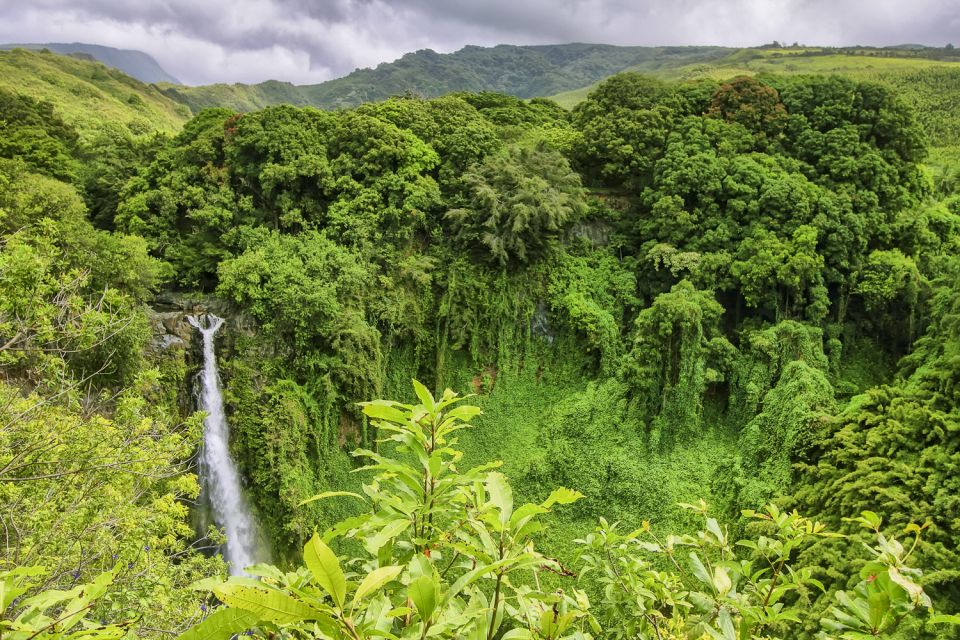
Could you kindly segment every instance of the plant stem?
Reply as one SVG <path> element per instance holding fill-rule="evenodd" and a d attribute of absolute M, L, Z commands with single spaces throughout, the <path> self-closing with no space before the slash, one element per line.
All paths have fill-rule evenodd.
<path fill-rule="evenodd" d="M 488 629 L 487 640 L 492 640 L 494 632 L 494 626 L 496 619 L 499 606 L 500 594 L 502 582 L 503 574 L 502 570 L 497 572 L 496 584 L 493 599 L 493 605 L 490 624 Z M 499 560 L 503 559 L 504 552 L 503 537 L 503 532 L 500 533 L 499 548 Z"/>

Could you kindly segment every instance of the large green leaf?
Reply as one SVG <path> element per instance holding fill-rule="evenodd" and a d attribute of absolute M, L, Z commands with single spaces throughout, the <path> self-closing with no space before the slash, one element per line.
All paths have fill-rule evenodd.
<path fill-rule="evenodd" d="M 584 494 L 577 491 L 562 487 L 561 487 L 554 490 L 543 504 L 544 508 L 549 508 L 555 504 L 559 504 L 563 505 L 570 504 L 585 497 Z"/>
<path fill-rule="evenodd" d="M 482 413 L 482 411 L 479 407 L 472 405 L 461 405 L 463 406 L 456 407 L 445 413 L 444 416 L 449 419 L 452 418 L 465 423 L 476 417 Z"/>
<path fill-rule="evenodd" d="M 875 591 L 870 593 L 867 599 L 867 604 L 869 612 L 869 624 L 872 629 L 882 629 L 888 614 L 892 614 L 891 607 L 891 602 L 889 594 L 883 591 Z"/>
<path fill-rule="evenodd" d="M 720 566 L 714 567 L 714 573 L 712 578 L 712 582 L 720 597 L 724 597 L 732 588 L 732 582 L 725 568 Z"/>
<path fill-rule="evenodd" d="M 392 540 L 402 533 L 410 526 L 411 522 L 405 519 L 396 519 L 384 525 L 374 534 L 364 539 L 364 546 L 370 554 L 376 556 L 379 549 L 388 542 Z"/>
<path fill-rule="evenodd" d="M 489 564 L 478 566 L 460 577 L 451 586 L 444 596 L 444 601 L 450 601 L 457 597 L 468 586 L 487 574 L 517 562 L 517 558 L 505 558 Z"/>
<path fill-rule="evenodd" d="M 692 569 L 695 576 L 706 585 L 710 586 L 714 586 L 712 577 L 706 568 L 696 552 L 690 552 L 689 557 L 691 561 Z"/>
<path fill-rule="evenodd" d="M 331 597 L 337 606 L 342 608 L 346 597 L 346 581 L 338 559 L 332 550 L 323 542 L 316 532 L 304 548 L 304 560 L 307 567 L 311 572 L 317 582 Z"/>
<path fill-rule="evenodd" d="M 358 494 L 353 492 L 343 491 L 328 491 L 313 496 L 298 503 L 297 506 L 299 507 L 312 502 L 332 497 L 344 496 L 357 498 L 361 500 L 365 500 L 364 496 Z"/>
<path fill-rule="evenodd" d="M 406 423 L 409 418 L 408 413 L 391 405 L 372 402 L 372 403 L 362 403 L 362 410 L 364 414 L 373 419 L 379 419 L 401 424 Z"/>
<path fill-rule="evenodd" d="M 720 637 L 724 640 L 737 640 L 737 636 L 733 622 L 730 614 L 730 610 L 726 607 L 722 607 L 717 617 L 716 621 L 720 631 Z M 713 629 L 708 627 L 708 632 L 709 630 L 713 636 Z"/>
<path fill-rule="evenodd" d="M 923 587 L 902 574 L 895 566 L 888 569 L 888 575 L 891 580 L 902 588 L 908 595 L 911 602 L 916 606 L 931 607 L 931 600 L 924 591 Z"/>
<path fill-rule="evenodd" d="M 213 592 L 221 601 L 230 606 L 255 614 L 258 619 L 279 624 L 286 624 L 309 620 L 328 620 L 330 616 L 281 591 L 266 587 L 255 587 L 228 582 L 217 587 Z"/>
<path fill-rule="evenodd" d="M 412 383 L 416 394 L 427 411 L 433 412 L 435 409 L 435 400 L 431 392 L 421 383 L 413 378 Z"/>
<path fill-rule="evenodd" d="M 31 566 L 27 567 L 17 567 L 8 571 L 0 572 L 0 577 L 4 578 L 0 582 L 0 613 L 4 612 L 14 600 L 29 590 L 31 582 L 23 579 L 31 577 L 44 575 L 46 571 L 45 568 L 38 566 Z M 21 578 L 19 581 L 15 578 Z"/>
<path fill-rule="evenodd" d="M 222 608 L 214 612 L 201 622 L 187 630 L 179 636 L 179 640 L 227 640 L 235 634 L 245 630 L 254 625 L 260 619 L 258 615 L 250 611 L 237 608 Z"/>
<path fill-rule="evenodd" d="M 410 599 L 414 604 L 420 617 L 424 622 L 429 621 L 436 607 L 437 601 L 437 587 L 432 576 L 427 575 L 423 575 L 413 580 L 410 584 L 408 592 Z"/>
<path fill-rule="evenodd" d="M 844 591 L 837 591 L 836 597 L 845 610 L 856 616 L 863 623 L 869 625 L 871 622 L 870 608 L 868 602 L 859 597 L 855 599 L 850 597 L 848 593 Z"/>
<path fill-rule="evenodd" d="M 499 519 L 501 524 L 504 525 L 508 522 L 512 514 L 513 508 L 513 497 L 512 490 L 504 474 L 497 472 L 491 472 L 487 477 L 485 485 L 490 498 L 490 502 L 496 507 L 499 512 Z"/>
<path fill-rule="evenodd" d="M 354 607 L 367 596 L 376 591 L 399 575 L 404 568 L 400 566 L 386 566 L 378 568 L 366 575 L 359 585 L 354 595 L 352 607 Z"/>
<path fill-rule="evenodd" d="M 516 509 L 510 521 L 510 526 L 515 527 L 526 519 L 528 519 L 534 516 L 547 513 L 548 509 L 541 505 L 531 503 L 527 503 Z"/>

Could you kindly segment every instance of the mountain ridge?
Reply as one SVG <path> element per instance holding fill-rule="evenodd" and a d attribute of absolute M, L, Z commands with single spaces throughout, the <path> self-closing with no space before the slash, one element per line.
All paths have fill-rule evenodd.
<path fill-rule="evenodd" d="M 491 47 L 468 45 L 452 53 L 439 53 L 428 48 L 408 53 L 391 62 L 383 62 L 375 67 L 358 69 L 345 76 L 314 85 L 300 85 L 272 80 L 256 84 L 217 84 L 194 87 L 159 85 L 168 96 L 187 105 L 195 112 L 207 107 L 220 106 L 246 111 L 281 103 L 330 109 L 356 106 L 365 102 L 382 100 L 394 95 L 410 93 L 427 98 L 460 91 L 496 91 L 524 98 L 549 95 L 582 87 L 630 67 L 673 68 L 696 62 L 706 62 L 726 56 L 737 49 L 710 46 L 662 47 L 627 46 L 591 43 L 569 43 L 556 45 L 514 45 L 502 44 Z"/>

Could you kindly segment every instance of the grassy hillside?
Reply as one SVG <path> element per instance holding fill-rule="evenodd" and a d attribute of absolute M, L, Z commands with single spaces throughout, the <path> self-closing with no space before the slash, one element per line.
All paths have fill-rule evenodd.
<path fill-rule="evenodd" d="M 738 75 L 787 74 L 837 74 L 860 80 L 878 81 L 896 87 L 906 99 L 916 106 L 932 147 L 960 145 L 960 57 L 947 50 L 929 49 L 920 51 L 901 49 L 849 49 L 839 50 L 816 48 L 755 48 L 736 51 L 713 61 L 699 61 L 683 66 L 667 66 L 635 65 L 628 70 L 673 80 L 693 80 L 699 78 L 726 79 Z M 586 98 L 598 83 L 550 96 L 563 106 L 570 108 Z"/>
<path fill-rule="evenodd" d="M 960 144 L 960 57 L 939 60 L 910 55 L 908 51 L 876 52 L 872 56 L 865 53 L 832 53 L 819 50 L 772 50 L 743 50 L 714 65 L 695 65 L 662 75 L 688 79 L 707 77 L 721 79 L 740 74 L 755 75 L 767 73 L 788 74 L 839 74 L 859 80 L 876 81 L 896 87 L 902 96 L 917 107 L 919 116 L 930 139 L 931 146 L 938 147 Z"/>
<path fill-rule="evenodd" d="M 98 131 L 121 124 L 136 135 L 152 131 L 177 132 L 190 115 L 189 109 L 164 95 L 154 86 L 145 84 L 121 72 L 94 61 L 84 60 L 48 52 L 15 49 L 8 51 L 0 51 L 0 87 L 50 101 L 66 121 L 75 126 L 83 139 L 94 137 Z"/>
<path fill-rule="evenodd" d="M 20 48 L 32 50 L 41 50 L 45 49 L 66 55 L 91 58 L 111 67 L 118 69 L 131 76 L 145 83 L 165 82 L 179 84 L 178 80 L 161 67 L 150 55 L 138 50 L 122 49 L 100 45 L 81 43 L 33 43 L 29 44 L 10 44 L 0 45 L 0 49 L 9 49 Z"/>
<path fill-rule="evenodd" d="M 726 55 L 732 50 L 718 47 L 628 47 L 576 43 L 561 45 L 526 46 L 501 45 L 492 47 L 468 46 L 454 53 L 442 54 L 427 49 L 407 54 L 393 62 L 380 64 L 375 69 L 360 69 L 346 76 L 320 84 L 299 86 L 272 81 L 255 85 L 215 85 L 199 87 L 163 86 L 166 94 L 187 104 L 195 111 L 210 106 L 224 106 L 245 111 L 282 103 L 314 106 L 327 109 L 350 106 L 407 93 L 431 97 L 459 91 L 497 91 L 525 98 L 548 95 L 592 83 L 629 67 L 657 70 L 676 69 L 694 63 L 710 62 Z"/>

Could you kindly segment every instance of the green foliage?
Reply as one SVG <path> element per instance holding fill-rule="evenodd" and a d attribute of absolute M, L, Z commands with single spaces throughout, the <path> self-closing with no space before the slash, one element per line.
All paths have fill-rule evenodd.
<path fill-rule="evenodd" d="M 0 161 L 0 228 L 5 233 L 0 256 L 0 364 L 31 369 L 34 382 L 59 380 L 67 367 L 80 374 L 107 380 L 132 379 L 140 365 L 140 351 L 147 336 L 143 316 L 133 311 L 135 304 L 151 293 L 165 275 L 158 262 L 148 257 L 141 237 L 117 236 L 94 230 L 86 218 L 85 206 L 74 189 L 64 183 L 28 172 L 17 162 Z"/>
<path fill-rule="evenodd" d="M 791 317 L 796 307 L 806 308 L 805 316 L 815 322 L 821 320 L 827 315 L 828 307 L 822 273 L 823 267 L 823 257 L 817 253 L 817 231 L 812 227 L 804 225 L 795 230 L 790 242 L 782 242 L 775 235 L 758 228 L 741 243 L 729 273 L 738 284 L 747 306 L 776 309 L 777 317 Z"/>
<path fill-rule="evenodd" d="M 582 133 L 571 151 L 580 169 L 608 184 L 642 188 L 649 180 L 654 162 L 662 153 L 675 115 L 672 109 L 678 101 L 674 88 L 664 83 L 635 74 L 620 74 L 601 84 L 586 103 L 577 106 L 574 117 Z"/>
<path fill-rule="evenodd" d="M 801 360 L 793 360 L 784 367 L 775 386 L 762 398 L 761 411 L 743 428 L 738 443 L 739 454 L 735 462 L 736 504 L 759 506 L 779 494 L 788 492 L 793 485 L 793 461 L 806 458 L 823 422 L 828 419 L 834 408 L 834 390 L 825 373 Z"/>
<path fill-rule="evenodd" d="M 271 536 L 270 542 L 276 557 L 290 558 L 311 535 L 316 522 L 334 522 L 352 513 L 351 504 L 339 500 L 315 503 L 306 508 L 297 508 L 302 501 L 330 486 L 348 486 L 350 465 L 340 448 L 340 443 L 348 438 L 356 440 L 361 435 L 343 428 L 352 419 L 340 413 L 335 397 L 316 390 L 312 393 L 292 380 L 282 379 L 263 389 L 257 388 L 262 382 L 252 370 L 243 366 L 244 359 L 236 358 L 225 371 L 230 377 L 225 396 L 234 408 L 231 426 L 235 444 L 233 449 L 246 477 L 250 479 L 250 495 L 259 507 L 257 516 Z"/>
<path fill-rule="evenodd" d="M 842 638 L 851 639 L 880 636 L 896 630 L 907 615 L 919 607 L 931 608 L 931 601 L 917 581 L 923 574 L 907 564 L 920 539 L 924 528 L 913 524 L 906 527 L 905 534 L 915 533 L 914 543 L 908 551 L 896 538 L 887 539 L 880 531 L 883 520 L 873 512 L 866 511 L 859 517 L 848 520 L 874 532 L 877 537 L 877 546 L 868 548 L 873 558 L 861 569 L 860 576 L 863 580 L 855 586 L 853 593 L 840 591 L 836 595 L 839 606 L 830 607 L 829 614 L 834 617 L 824 620 L 824 627 L 840 633 Z"/>
<path fill-rule="evenodd" d="M 612 370 L 623 350 L 622 330 L 623 320 L 639 303 L 635 296 L 636 280 L 630 260 L 622 262 L 609 252 L 590 250 L 581 255 L 565 253 L 550 267 L 548 289 L 551 308 L 560 318 L 564 318 L 574 332 L 585 340 L 587 350 L 598 355 L 602 371 Z"/>
<path fill-rule="evenodd" d="M 949 51 L 930 48 L 924 51 L 886 47 L 882 49 L 860 48 L 791 47 L 782 49 L 768 48 L 705 51 L 677 65 L 662 59 L 633 67 L 638 71 L 666 80 L 694 81 L 712 85 L 739 76 L 756 76 L 763 79 L 770 75 L 839 75 L 854 80 L 880 83 L 891 88 L 908 102 L 918 107 L 918 119 L 933 146 L 955 145 L 960 138 L 960 122 L 956 117 L 960 72 L 957 68 L 955 56 L 950 56 Z M 553 96 L 556 101 L 569 108 L 582 102 L 597 85 L 593 85 Z"/>
<path fill-rule="evenodd" d="M 824 353 L 823 333 L 820 329 L 794 321 L 787 320 L 765 329 L 744 331 L 740 343 L 740 353 L 736 355 L 736 361 L 727 363 L 731 385 L 729 402 L 731 416 L 743 426 L 762 410 L 763 399 L 783 376 L 786 369 L 792 362 L 801 362 L 824 373 L 828 372 L 828 360 Z"/>
<path fill-rule="evenodd" d="M 6 566 L 49 566 L 41 585 L 65 587 L 63 598 L 97 597 L 112 582 L 112 595 L 94 610 L 103 618 L 133 620 L 121 626 L 175 629 L 191 619 L 195 597 L 185 588 L 193 581 L 222 569 L 221 560 L 205 558 L 192 549 L 188 502 L 200 493 L 196 477 L 186 471 L 183 461 L 190 459 L 198 443 L 201 427 L 198 418 L 179 425 L 149 400 L 166 382 L 153 371 L 145 371 L 116 401 L 108 417 L 102 407 L 99 412 L 82 411 L 76 386 L 66 386 L 57 393 L 21 395 L 17 388 L 7 384 L 1 386 L 3 431 L 0 435 L 0 504 L 10 536 L 5 539 L 1 555 Z M 47 604 L 28 617 L 35 621 L 45 608 L 63 606 L 64 600 L 37 600 L 37 605 Z M 86 593 L 80 584 L 103 573 L 95 590 Z"/>
<path fill-rule="evenodd" d="M 224 170 L 224 125 L 233 114 L 225 110 L 210 110 L 191 120 L 177 136 L 158 152 L 155 160 L 124 186 L 117 210 L 116 224 L 119 229 L 148 238 L 152 248 L 160 257 L 173 264 L 180 282 L 199 283 L 213 271 L 219 261 L 228 255 L 218 240 L 220 233 L 233 221 L 234 211 L 244 210 L 229 187 Z"/>
<path fill-rule="evenodd" d="M 700 431 L 704 395 L 708 384 L 720 380 L 720 374 L 712 361 L 727 350 L 729 343 L 719 334 L 718 325 L 723 309 L 710 292 L 700 291 L 687 281 L 682 281 L 666 293 L 657 297 L 650 306 L 639 313 L 635 322 L 632 347 L 624 362 L 624 378 L 636 391 L 643 404 L 645 415 L 650 416 L 655 439 L 668 444 L 695 435 Z"/>
<path fill-rule="evenodd" d="M 439 155 L 441 164 L 437 173 L 438 183 L 445 189 L 457 188 L 461 183 L 461 175 L 473 165 L 482 161 L 486 156 L 499 150 L 501 146 L 496 129 L 486 117 L 464 96 L 448 96 L 427 101 L 411 97 L 393 98 L 381 103 L 363 105 L 356 110 L 360 113 L 368 113 L 384 121 L 389 122 L 404 130 L 408 130 L 432 147 Z"/>
<path fill-rule="evenodd" d="M 872 390 L 854 399 L 850 406 L 828 425 L 828 429 L 815 445 L 811 457 L 814 462 L 801 466 L 802 483 L 795 489 L 798 502 L 831 514 L 844 510 L 896 507 L 896 515 L 891 518 L 887 531 L 893 531 L 911 521 L 933 523 L 929 532 L 917 550 L 922 562 L 933 562 L 943 568 L 927 578 L 927 583 L 942 600 L 955 607 L 958 578 L 955 539 L 950 532 L 957 507 L 952 486 L 955 482 L 955 441 L 946 435 L 956 430 L 956 415 L 937 408 L 933 397 L 921 391 L 886 387 Z M 856 565 L 854 559 L 840 559 L 841 550 L 830 547 L 818 550 L 818 556 L 829 560 L 829 576 L 834 581 L 845 575 Z"/>
<path fill-rule="evenodd" d="M 0 88 L 0 113 L 4 114 L 0 122 L 0 158 L 21 158 L 33 171 L 68 181 L 75 177 L 77 166 L 72 156 L 78 141 L 78 134 L 56 114 L 51 103 L 38 100 Z"/>
<path fill-rule="evenodd" d="M 377 329 L 366 322 L 363 303 L 355 293 L 371 283 L 370 273 L 353 253 L 316 232 L 290 236 L 265 231 L 250 238 L 250 248 L 236 258 L 220 263 L 218 292 L 224 297 L 246 307 L 280 346 L 287 349 L 294 370 L 318 388 L 327 387 L 349 397 L 361 397 L 375 393 L 381 356 L 380 336 Z"/>
<path fill-rule="evenodd" d="M 138 625 L 150 636 L 205 618 L 186 638 L 221 638 L 254 628 L 265 636 L 545 638 L 629 635 L 642 638 L 870 637 L 872 633 L 927 638 L 939 630 L 924 608 L 957 609 L 955 485 L 960 217 L 949 150 L 939 150 L 926 168 L 922 127 L 950 119 L 914 113 L 875 73 L 845 78 L 730 75 L 777 67 L 782 57 L 810 64 L 815 52 L 795 47 L 735 52 L 717 69 L 686 69 L 695 82 L 670 83 L 629 72 L 610 79 L 569 115 L 552 102 L 483 91 L 424 100 L 410 95 L 335 113 L 300 106 L 334 93 L 274 83 L 254 89 L 217 87 L 208 95 L 290 103 L 241 114 L 225 109 L 203 110 L 173 138 L 149 137 L 150 126 L 120 117 L 92 126 L 79 99 L 118 78 L 102 66 L 90 69 L 90 86 L 71 86 L 78 104 L 51 96 L 48 103 L 1 90 L 0 175 L 0 358 L 10 413 L 0 431 L 0 497 L 34 563 L 57 568 L 28 594 L 90 580 L 117 565 L 113 591 L 90 610 L 125 621 L 156 602 Z M 171 276 L 177 286 L 218 292 L 217 313 L 231 316 L 220 354 L 236 459 L 280 563 L 215 587 L 215 596 L 232 607 L 208 615 L 184 583 L 221 568 L 193 553 L 186 515 L 197 486 L 189 472 L 199 421 L 176 415 L 194 353 L 178 348 L 144 350 L 149 328 L 141 308 Z M 609 47 L 472 48 L 450 57 L 424 52 L 351 80 L 462 62 L 517 85 L 558 83 L 550 68 L 596 75 Z M 635 522 L 642 513 L 654 523 L 626 536 L 610 521 L 592 538 L 591 570 L 576 588 L 571 579 L 572 540 L 600 515 Z M 824 537 L 809 520 L 772 510 L 738 523 L 733 514 L 772 501 L 799 505 L 850 538 Z M 475 392 L 486 416 L 456 404 L 452 391 L 437 399 L 407 378 Z M 711 58 L 716 51 L 676 49 L 644 56 L 645 68 Z M 564 511 L 541 499 L 558 483 L 583 490 L 583 499 Z M 127 86 L 121 107 L 149 116 L 153 91 Z M 930 520 L 913 549 L 899 547 L 900 525 Z M 707 497 L 729 521 L 674 506 Z M 346 447 L 356 447 L 369 468 L 351 476 Z M 501 452 L 516 486 L 484 463 Z M 817 52 L 823 64 L 869 54 Z M 424 96 L 461 80 L 436 76 Z M 524 58 L 522 78 L 503 72 L 515 57 Z M 471 417 L 481 429 L 447 433 Z M 355 401 L 387 394 L 405 403 Z M 889 526 L 865 514 L 890 511 Z M 165 88 L 172 95 L 200 95 L 200 90 Z M 370 423 L 388 437 L 374 443 Z"/>
<path fill-rule="evenodd" d="M 439 188 L 430 173 L 439 162 L 436 153 L 415 135 L 371 116 L 357 113 L 324 114 L 315 110 L 278 107 L 242 117 L 222 109 L 204 111 L 156 155 L 153 163 L 125 186 L 117 217 L 119 228 L 151 238 L 155 251 L 175 265 L 182 283 L 210 285 L 219 262 L 243 250 L 246 227 L 267 227 L 288 233 L 329 227 L 345 244 L 371 249 L 378 242 L 404 243 L 439 204 Z"/>
<path fill-rule="evenodd" d="M 676 504 L 703 496 L 719 503 L 726 498 L 721 492 L 713 493 L 713 478 L 720 464 L 735 452 L 735 442 L 709 421 L 695 437 L 696 447 L 682 446 L 688 439 L 671 448 L 660 446 L 645 422 L 649 419 L 632 397 L 630 387 L 614 378 L 589 383 L 585 389 L 568 389 L 544 411 L 538 411 L 531 419 L 539 425 L 530 443 L 510 454 L 515 457 L 526 456 L 529 461 L 518 468 L 524 472 L 522 486 L 541 489 L 558 484 L 577 487 L 586 497 L 570 510 L 556 517 L 556 525 L 548 531 L 551 551 L 564 559 L 574 554 L 569 540 L 582 536 L 600 517 L 627 522 L 639 517 L 650 518 L 660 532 L 692 531 L 698 522 Z M 530 393 L 544 394 L 548 390 L 535 388 Z M 508 416 L 513 414 L 493 405 Z"/>
<path fill-rule="evenodd" d="M 500 45 L 493 47 L 468 46 L 450 54 L 440 54 L 428 49 L 411 52 L 392 62 L 379 64 L 376 68 L 358 69 L 345 76 L 319 84 L 298 86 L 273 80 L 254 85 L 222 84 L 194 87 L 164 85 L 163 92 L 188 106 L 195 112 L 211 107 L 223 106 L 240 111 L 252 111 L 273 105 L 286 104 L 332 109 L 356 106 L 388 99 L 392 96 L 413 95 L 431 98 L 458 92 L 499 92 L 522 98 L 534 98 L 584 86 L 635 65 L 651 68 L 675 68 L 693 61 L 700 61 L 722 56 L 727 50 L 717 47 L 625 47 L 600 44 L 571 43 L 573 44 L 524 46 Z"/>
<path fill-rule="evenodd" d="M 379 400 L 363 403 L 363 410 L 383 435 L 379 443 L 399 456 L 362 449 L 355 452 L 376 475 L 363 486 L 363 495 L 336 491 L 317 494 L 306 503 L 349 496 L 368 504 L 369 511 L 314 535 L 303 548 L 304 567 L 285 573 L 272 566 L 257 565 L 248 569 L 260 579 L 238 578 L 207 586 L 225 606 L 185 637 L 205 631 L 215 640 L 254 625 L 261 634 L 312 633 L 331 638 L 405 637 L 536 638 L 624 637 L 655 638 L 706 637 L 724 640 L 757 640 L 799 624 L 807 595 L 821 583 L 813 577 L 813 569 L 795 562 L 797 553 L 818 538 L 834 537 L 823 525 L 769 505 L 763 513 L 745 512 L 760 527 L 757 536 L 734 542 L 725 526 L 706 514 L 706 504 L 683 506 L 704 516 L 706 528 L 695 535 L 657 537 L 646 521 L 638 531 L 624 535 L 603 519 L 597 532 L 581 540 L 582 577 L 593 578 L 602 591 L 601 604 L 593 614 L 586 591 L 543 590 L 538 574 L 548 571 L 570 574 L 560 563 L 535 551 L 534 540 L 554 506 L 577 502 L 583 495 L 566 488 L 555 489 L 544 502 L 515 505 L 512 488 L 493 462 L 460 472 L 456 434 L 481 412 L 447 389 L 439 399 L 415 380 L 416 405 Z M 823 626 L 854 639 L 862 628 L 879 637 L 897 629 L 906 617 L 931 603 L 917 579 L 923 574 L 908 562 L 912 551 L 879 533 L 879 518 L 867 511 L 859 520 L 872 524 L 878 539 L 874 558 L 852 594 L 841 593 Z M 354 539 L 364 551 L 359 556 L 338 554 L 329 546 L 343 539 Z M 659 572 L 645 555 L 664 557 L 673 566 Z M 919 542 L 922 527 L 911 527 Z"/>
<path fill-rule="evenodd" d="M 89 610 L 97 604 L 96 600 L 104 596 L 115 579 L 114 572 L 106 572 L 98 576 L 89 584 L 80 584 L 68 590 L 48 590 L 19 601 L 18 597 L 28 592 L 45 573 L 43 567 L 19 567 L 10 571 L 0 571 L 0 612 L 4 617 L 0 624 L 5 636 L 13 640 L 64 640 L 83 637 L 93 640 L 118 640 L 127 634 L 132 621 L 110 624 L 102 623 L 98 624 L 89 618 Z M 7 616 L 8 609 L 15 615 Z"/>
<path fill-rule="evenodd" d="M 604 591 L 604 621 L 612 631 L 611 637 L 691 637 L 745 639 L 768 637 L 766 630 L 784 630 L 801 619 L 803 596 L 819 584 L 808 567 L 793 566 L 793 554 L 812 540 L 827 535 L 822 524 L 794 514 L 782 513 L 772 504 L 760 513 L 749 511 L 744 514 L 755 523 L 766 525 L 757 539 L 732 540 L 728 530 L 714 518 L 707 516 L 705 502 L 685 507 L 704 515 L 706 528 L 695 535 L 660 537 L 653 533 L 648 522 L 632 533 L 624 534 L 617 531 L 617 525 L 602 520 L 596 532 L 579 541 L 584 547 L 580 557 L 585 566 L 583 575 L 595 574 Z M 659 571 L 643 555 L 666 557 L 671 565 L 667 571 Z"/>
<path fill-rule="evenodd" d="M 914 261 L 895 249 L 888 251 L 875 251 L 870 254 L 854 291 L 863 297 L 865 308 L 870 311 L 877 311 L 896 303 L 912 308 L 916 306 L 919 298 L 923 279 Z"/>
<path fill-rule="evenodd" d="M 915 204 L 924 193 L 925 187 L 915 164 L 925 156 L 925 142 L 912 110 L 889 89 L 878 84 L 858 83 L 834 76 L 784 79 L 777 83 L 781 97 L 790 116 L 788 127 L 799 127 L 805 130 L 786 145 L 790 153 L 805 163 L 808 175 L 815 171 L 818 181 L 850 196 L 856 211 L 867 211 L 876 207 L 892 211 Z"/>
<path fill-rule="evenodd" d="M 402 458 L 360 448 L 354 455 L 369 462 L 363 469 L 377 473 L 354 497 L 369 504 L 369 512 L 339 523 L 306 543 L 303 555 L 305 568 L 285 574 L 273 567 L 259 566 L 251 569 L 262 580 L 233 579 L 213 587 L 214 594 L 229 607 L 254 614 L 257 627 L 264 630 L 317 631 L 328 637 L 456 637 L 495 638 L 501 628 L 516 627 L 511 636 L 534 634 L 544 638 L 565 637 L 583 623 L 585 595 L 543 592 L 522 578 L 528 571 L 563 570 L 559 563 L 534 551 L 531 538 L 544 527 L 541 520 L 554 506 L 572 503 L 582 496 L 568 489 L 556 489 L 544 502 L 515 506 L 510 486 L 494 462 L 461 472 L 457 465 L 462 455 L 452 434 L 469 426 L 467 422 L 479 414 L 479 408 L 459 404 L 462 398 L 449 390 L 437 399 L 421 383 L 413 381 L 419 404 L 411 405 L 379 400 L 362 404 L 364 412 L 382 432 L 381 449 L 390 444 Z M 365 552 L 359 557 L 339 557 L 328 545 L 340 538 L 356 539 Z M 344 496 L 342 491 L 316 494 L 308 502 Z M 214 637 L 225 637 L 241 629 L 227 626 Z"/>
<path fill-rule="evenodd" d="M 195 498 L 199 487 L 183 461 L 191 458 L 199 437 L 199 420 L 180 424 L 156 399 L 174 382 L 147 368 L 143 352 L 148 323 L 136 302 L 152 290 L 159 269 L 147 256 L 142 239 L 117 237 L 91 228 L 78 194 L 69 186 L 4 163 L 0 177 L 0 202 L 6 227 L 0 259 L 0 330 L 3 342 L 0 359 L 5 381 L 0 387 L 0 507 L 7 532 L 2 552 L 4 566 L 46 566 L 42 587 L 64 587 L 39 596 L 31 583 L 22 609 L 15 605 L 13 635 L 30 628 L 24 637 L 50 637 L 71 632 L 111 581 L 117 591 L 94 609 L 104 619 L 122 611 L 130 621 L 117 626 L 91 623 L 81 633 L 107 637 L 123 636 L 129 627 L 175 628 L 189 618 L 191 596 L 184 586 L 222 565 L 191 550 L 187 500 Z M 66 626 L 50 625 L 66 612 Z"/>
<path fill-rule="evenodd" d="M 831 516 L 838 528 L 853 529 L 853 525 L 841 523 L 837 513 L 887 509 L 892 514 L 883 532 L 891 533 L 911 522 L 924 522 L 930 527 L 915 549 L 920 562 L 934 562 L 940 569 L 924 579 L 934 601 L 953 609 L 959 601 L 956 542 L 953 526 L 958 506 L 954 498 L 957 454 L 957 386 L 958 342 L 955 329 L 958 306 L 955 284 L 956 264 L 951 261 L 933 299 L 934 319 L 912 355 L 906 359 L 905 378 L 893 384 L 876 387 L 855 398 L 825 426 L 800 469 L 800 481 L 793 489 L 798 503 Z M 860 565 L 856 559 L 841 556 L 842 550 L 830 545 L 812 550 L 818 562 L 828 567 L 827 575 L 838 588 L 850 587 L 841 578 Z"/>
<path fill-rule="evenodd" d="M 122 190 L 127 181 L 135 177 L 141 166 L 149 164 L 157 150 L 167 140 L 163 134 L 136 136 L 119 126 L 105 127 L 78 153 L 81 163 L 78 180 L 82 186 L 82 194 L 87 205 L 91 221 L 99 228 L 113 230 Z"/>
<path fill-rule="evenodd" d="M 2 635 L 14 638 L 121 638 L 136 630 L 148 637 L 191 624 L 197 599 L 185 587 L 197 579 L 221 571 L 222 561 L 203 557 L 192 545 L 197 541 L 189 522 L 189 504 L 200 491 L 189 465 L 199 439 L 199 419 L 184 421 L 172 413 L 169 389 L 179 381 L 160 376 L 144 352 L 150 329 L 142 305 L 169 275 L 161 263 L 148 255 L 143 237 L 114 234 L 94 229 L 78 188 L 37 172 L 73 178 L 73 162 L 50 172 L 36 156 L 20 149 L 13 160 L 0 159 L 0 313 L 0 426 L 0 510 L 6 535 L 1 550 Z M 59 137 L 62 152 L 73 152 L 76 135 L 44 106 L 20 98 L 9 122 Z"/>
<path fill-rule="evenodd" d="M 456 238 L 474 252 L 501 266 L 512 264 L 525 265 L 536 261 L 552 249 L 565 230 L 586 211 L 579 178 L 559 152 L 542 147 L 531 149 L 511 147 L 504 154 L 489 157 L 479 166 L 467 173 L 463 179 L 468 193 L 466 207 L 449 210 L 445 216 L 453 230 Z"/>

